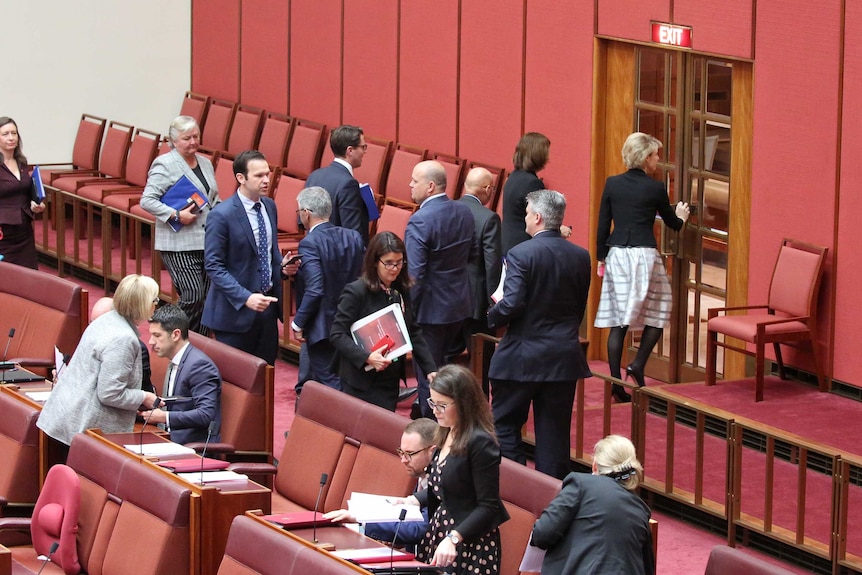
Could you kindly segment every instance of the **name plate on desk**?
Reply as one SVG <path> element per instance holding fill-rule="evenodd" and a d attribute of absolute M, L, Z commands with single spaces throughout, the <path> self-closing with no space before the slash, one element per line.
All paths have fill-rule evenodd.
<path fill-rule="evenodd" d="M 136 454 L 142 455 L 146 457 L 158 457 L 191 454 L 197 453 L 192 449 L 176 443 L 165 441 L 156 443 L 130 444 L 124 445 L 124 448 Z"/>

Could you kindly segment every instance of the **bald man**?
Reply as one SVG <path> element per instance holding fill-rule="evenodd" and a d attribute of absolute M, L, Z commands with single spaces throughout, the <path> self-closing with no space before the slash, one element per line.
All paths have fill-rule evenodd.
<path fill-rule="evenodd" d="M 490 333 L 487 323 L 487 313 L 491 295 L 499 283 L 502 268 L 501 221 L 499 215 L 486 206 L 493 191 L 493 175 L 485 168 L 477 167 L 468 172 L 464 185 L 462 197 L 457 201 L 468 207 L 473 217 L 474 225 L 474 240 L 478 247 L 478 251 L 470 257 L 467 268 L 473 300 L 472 316 L 464 322 L 464 344 L 469 351 L 471 335 L 477 333 Z M 488 382 L 487 373 L 494 347 L 491 342 L 486 341 L 483 357 L 483 370 L 482 383 L 484 392 L 488 395 Z M 460 352 L 463 347 L 459 347 L 452 351 Z"/>
<path fill-rule="evenodd" d="M 411 290 L 411 300 L 416 320 L 420 326 L 437 367 L 443 367 L 445 354 L 462 335 L 463 322 L 472 316 L 473 308 L 467 266 L 470 256 L 478 252 L 474 239 L 474 221 L 470 209 L 464 204 L 450 200 L 446 194 L 446 171 L 437 161 L 423 161 L 414 167 L 411 177 L 411 198 L 421 207 L 410 218 L 406 227 L 405 240 L 409 275 L 415 282 Z M 417 382 L 419 389 L 418 408 L 413 410 L 410 416 L 434 418 L 427 400 L 430 396 L 426 375 L 416 363 Z"/>

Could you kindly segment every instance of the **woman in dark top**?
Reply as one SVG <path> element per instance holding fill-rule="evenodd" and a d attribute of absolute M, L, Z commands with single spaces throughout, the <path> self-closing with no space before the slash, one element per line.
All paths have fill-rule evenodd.
<path fill-rule="evenodd" d="M 32 181 L 27 160 L 22 151 L 22 144 L 15 121 L 9 117 L 0 117 L 0 151 L 4 162 L 0 169 L 0 253 L 5 261 L 37 270 L 37 255 L 34 236 L 33 223 L 34 215 L 45 211 L 45 204 L 32 201 Z"/>
<path fill-rule="evenodd" d="M 544 189 L 544 183 L 537 175 L 547 164 L 549 157 L 550 140 L 542 134 L 535 132 L 530 132 L 523 135 L 516 146 L 513 158 L 514 170 L 508 177 L 505 183 L 503 192 L 502 237 L 502 246 L 503 254 L 516 245 L 531 238 L 525 229 L 526 199 L 527 194 L 533 191 Z"/>
<path fill-rule="evenodd" d="M 431 382 L 429 403 L 440 426 L 437 441 L 438 448 L 430 465 L 428 487 L 405 500 L 409 504 L 428 506 L 429 530 L 418 547 L 417 557 L 430 564 L 447 568 L 446 572 L 456 574 L 498 574 L 501 556 L 499 526 L 509 518 L 499 495 L 499 471 L 501 455 L 494 433 L 491 410 L 479 384 L 470 371 L 461 366 L 447 365 L 439 370 L 436 378 Z"/>
<path fill-rule="evenodd" d="M 595 445 L 592 475 L 572 472 L 564 481 L 562 489 L 533 526 L 531 544 L 547 551 L 542 566 L 542 575 L 585 575 L 597 573 L 607 574 L 650 575 L 655 571 L 651 532 L 649 527 L 650 509 L 635 493 L 643 471 L 630 439 L 612 434 Z"/>
<path fill-rule="evenodd" d="M 689 206 L 680 201 L 675 208 L 670 205 L 665 185 L 649 176 L 657 168 L 662 142 L 639 131 L 628 136 L 622 149 L 622 157 L 629 171 L 607 178 L 601 201 L 597 233 L 598 275 L 603 278 L 600 304 L 594 325 L 600 328 L 612 328 L 607 344 L 610 375 L 621 379 L 621 361 L 625 336 L 630 326 L 644 327 L 636 359 L 626 369 L 627 377 L 633 377 L 640 387 L 644 385 L 644 366 L 669 320 L 672 306 L 672 292 L 652 229 L 657 212 L 666 225 L 676 231 L 681 229 L 689 214 Z M 615 385 L 613 389 L 614 397 L 622 403 L 631 399 L 621 386 Z"/>
<path fill-rule="evenodd" d="M 429 381 L 435 377 L 436 367 L 420 329 L 413 319 L 408 290 L 410 283 L 407 270 L 406 251 L 403 241 L 393 232 L 383 232 L 375 235 L 369 243 L 363 262 L 361 277 L 346 286 L 340 297 L 330 334 L 330 342 L 336 349 L 340 364 L 339 372 L 344 392 L 392 411 L 396 409 L 400 380 L 406 379 L 404 356 L 391 361 L 385 358 L 386 352 L 381 350 L 369 353 L 354 341 L 350 329 L 353 323 L 394 303 L 400 303 L 409 336 L 413 346 L 413 354 L 423 371 L 428 374 Z"/>

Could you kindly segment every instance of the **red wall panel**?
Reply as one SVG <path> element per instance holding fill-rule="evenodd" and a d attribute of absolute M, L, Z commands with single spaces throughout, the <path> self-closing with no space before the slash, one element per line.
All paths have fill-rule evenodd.
<path fill-rule="evenodd" d="M 457 99 L 458 89 L 458 0 L 436 0 L 432 2 L 418 2 L 409 0 L 401 3 L 401 33 L 399 49 L 399 80 L 398 141 L 405 144 L 427 147 L 437 152 L 455 154 L 457 145 L 456 128 L 458 113 Z"/>
<path fill-rule="evenodd" d="M 670 20 L 670 0 L 642 0 L 621 2 L 620 0 L 598 0 L 598 34 L 603 35 L 647 42 L 651 41 L 650 30 L 650 20 L 666 22 Z"/>
<path fill-rule="evenodd" d="M 692 49 L 699 51 L 749 59 L 753 58 L 753 43 L 752 0 L 674 0 L 673 23 L 692 27 Z"/>
<path fill-rule="evenodd" d="M 245 104 L 284 114 L 288 112 L 288 54 L 289 4 L 284 0 L 244 0 L 242 4 L 241 35 L 241 72 L 240 101 Z"/>
<path fill-rule="evenodd" d="M 335 126 L 341 124 L 342 48 L 342 0 L 291 0 L 290 61 L 290 83 L 291 91 L 289 113 L 294 116 Z"/>
<path fill-rule="evenodd" d="M 779 242 L 785 236 L 829 247 L 831 261 L 835 224 L 836 156 L 838 95 L 840 0 L 824 0 L 815 4 L 804 0 L 788 0 L 781 3 L 759 2 L 757 7 L 753 161 L 752 168 L 749 298 L 752 303 L 765 302 Z M 833 266 L 828 263 L 820 300 L 820 338 L 825 350 L 830 334 L 832 298 Z M 805 30 L 804 34 L 788 35 L 789 30 Z M 788 353 L 787 361 L 793 364 L 795 359 Z M 805 368 L 808 362 L 795 362 Z"/>
<path fill-rule="evenodd" d="M 593 18 L 592 12 L 572 3 L 553 0 L 529 0 L 527 7 L 525 116 L 524 132 L 537 131 L 548 136 L 552 143 L 550 161 L 542 176 L 546 185 L 563 193 L 567 199 L 565 223 L 573 227 L 573 241 L 583 246 L 589 246 L 589 211 L 582 207 L 589 205 L 592 91 L 591 83 L 583 80 L 592 76 Z M 514 150 L 515 142 L 510 143 L 510 153 Z M 510 158 L 505 166 L 510 167 Z"/>
<path fill-rule="evenodd" d="M 862 367 L 857 360 L 860 348 L 860 340 L 857 316 L 860 305 L 859 288 L 862 284 L 862 268 L 859 264 L 859 217 L 862 212 L 862 194 L 858 193 L 862 178 L 862 143 L 858 136 L 862 120 L 862 4 L 848 1 L 845 12 L 844 94 L 842 125 L 841 173 L 840 180 L 841 187 L 837 242 L 835 257 L 837 267 L 835 307 L 834 374 L 835 379 L 862 387 Z"/>
<path fill-rule="evenodd" d="M 344 74 L 343 123 L 360 124 L 367 134 L 392 140 L 396 139 L 397 94 L 398 20 L 398 0 L 366 0 L 355 2 L 347 0 L 344 5 Z"/>
<path fill-rule="evenodd" d="M 462 4 L 461 25 L 461 70 L 460 93 L 459 155 L 472 160 L 510 167 L 512 151 L 522 132 L 524 37 L 524 4 L 520 2 L 500 2 L 496 0 L 472 0 Z"/>
<path fill-rule="evenodd" d="M 239 68 L 240 0 L 192 0 L 192 90 L 213 97 L 235 101 L 239 101 Z"/>

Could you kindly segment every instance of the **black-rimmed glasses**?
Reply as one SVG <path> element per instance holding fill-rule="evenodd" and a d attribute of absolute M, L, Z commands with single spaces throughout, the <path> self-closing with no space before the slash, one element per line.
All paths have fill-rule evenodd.
<path fill-rule="evenodd" d="M 408 462 L 412 460 L 412 457 L 434 446 L 426 446 L 426 447 L 413 451 L 404 451 L 399 448 L 394 451 L 401 459 L 406 459 Z"/>

